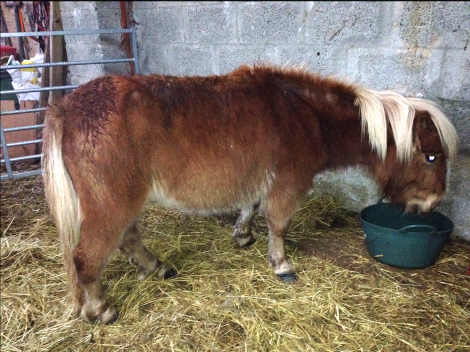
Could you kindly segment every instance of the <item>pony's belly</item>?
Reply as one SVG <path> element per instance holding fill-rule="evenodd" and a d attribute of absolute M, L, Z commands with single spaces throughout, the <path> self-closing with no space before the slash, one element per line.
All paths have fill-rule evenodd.
<path fill-rule="evenodd" d="M 241 192 L 240 193 L 240 197 L 233 197 L 229 196 L 223 197 L 214 197 L 209 194 L 203 197 L 193 196 L 189 193 L 183 194 L 173 194 L 170 192 L 166 192 L 160 189 L 153 189 L 148 200 L 151 203 L 155 203 L 166 208 L 173 209 L 184 213 L 204 215 L 210 215 L 214 214 L 227 213 L 256 203 L 262 196 L 256 197 L 256 195 L 248 197 Z"/>
<path fill-rule="evenodd" d="M 230 212 L 242 208 L 253 205 L 263 199 L 272 187 L 273 180 L 274 176 L 266 172 L 263 177 L 259 178 L 251 179 L 252 182 L 247 183 L 248 178 L 244 178 L 243 182 L 234 178 L 223 180 L 214 180 L 209 177 L 202 183 L 197 177 L 192 180 L 187 180 L 183 183 L 170 183 L 160 179 L 154 179 L 151 191 L 148 198 L 149 202 L 156 203 L 162 206 L 187 213 L 206 215 Z"/>

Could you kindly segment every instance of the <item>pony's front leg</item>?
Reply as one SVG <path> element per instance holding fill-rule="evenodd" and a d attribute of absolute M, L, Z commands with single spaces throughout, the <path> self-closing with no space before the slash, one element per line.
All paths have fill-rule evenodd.
<path fill-rule="evenodd" d="M 236 222 L 234 229 L 233 237 L 240 247 L 247 247 L 257 242 L 251 232 L 251 227 L 253 218 L 258 214 L 259 210 L 259 202 L 253 206 L 248 207 L 242 210 L 240 215 Z"/>
<path fill-rule="evenodd" d="M 292 282 L 298 279 L 294 269 L 288 260 L 285 251 L 285 241 L 291 218 L 301 202 L 304 192 L 308 185 L 306 182 L 304 188 L 291 188 L 284 186 L 273 189 L 266 199 L 261 204 L 263 212 L 265 216 L 269 231 L 268 252 L 268 259 L 276 275 L 282 280 L 286 282 Z"/>
<path fill-rule="evenodd" d="M 286 282 L 292 282 L 298 280 L 294 269 L 287 259 L 285 252 L 285 239 L 288 229 L 290 221 L 276 222 L 268 218 L 267 220 L 269 232 L 268 251 L 268 259 L 276 275 L 282 280 Z"/>
<path fill-rule="evenodd" d="M 142 280 L 149 276 L 156 271 L 159 278 L 167 279 L 176 276 L 176 270 L 167 264 L 162 262 L 145 248 L 142 243 L 141 230 L 141 226 L 139 221 L 135 221 L 128 229 L 124 235 L 122 242 L 119 248 L 128 258 L 131 264 L 138 266 L 140 270 L 139 280 Z"/>

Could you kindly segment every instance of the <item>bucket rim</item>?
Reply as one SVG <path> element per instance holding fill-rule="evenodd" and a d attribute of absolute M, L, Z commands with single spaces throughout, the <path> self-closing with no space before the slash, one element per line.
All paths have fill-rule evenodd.
<path fill-rule="evenodd" d="M 453 222 L 450 218 L 438 211 L 434 211 L 424 217 L 431 215 L 432 214 L 440 218 L 448 224 L 447 228 L 441 229 L 437 228 L 434 226 L 423 223 L 419 223 L 408 225 L 402 226 L 399 228 L 393 228 L 389 226 L 384 226 L 373 222 L 366 216 L 368 212 L 372 212 L 376 209 L 380 209 L 380 207 L 393 207 L 395 211 L 400 207 L 396 204 L 392 203 L 384 203 L 380 201 L 376 203 L 368 206 L 361 210 L 360 214 L 360 219 L 362 224 L 366 224 L 380 229 L 404 234 L 422 234 L 427 235 L 431 234 L 429 230 L 433 229 L 432 233 L 435 234 L 441 234 L 439 235 L 450 233 L 454 230 L 455 226 Z M 426 231 L 410 231 L 411 228 L 426 228 Z M 403 211 L 401 212 L 404 214 L 407 212 Z M 414 214 L 408 213 L 410 215 L 414 216 Z"/>

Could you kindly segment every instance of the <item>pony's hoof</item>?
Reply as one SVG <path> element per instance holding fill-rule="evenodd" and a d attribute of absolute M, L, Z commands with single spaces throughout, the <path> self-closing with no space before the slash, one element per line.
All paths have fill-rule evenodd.
<path fill-rule="evenodd" d="M 108 321 L 104 324 L 106 325 L 110 325 L 113 324 L 117 321 L 119 317 L 119 313 L 116 311 L 114 316 Z"/>
<path fill-rule="evenodd" d="M 84 320 L 91 324 L 92 324 L 98 321 L 98 322 L 108 325 L 113 323 L 118 319 L 119 315 L 118 313 L 113 306 L 106 304 L 105 306 L 106 308 L 100 313 L 84 309 L 82 309 L 82 316 Z"/>
<path fill-rule="evenodd" d="M 249 237 L 246 242 L 244 242 L 241 244 L 238 245 L 242 248 L 247 248 L 253 245 L 256 241 L 256 240 L 252 235 L 250 239 Z"/>
<path fill-rule="evenodd" d="M 235 230 L 232 236 L 233 238 L 237 243 L 240 248 L 245 248 L 249 247 L 254 244 L 256 240 L 252 234 L 251 232 L 247 234 L 241 234 L 238 229 L 235 229 Z"/>
<path fill-rule="evenodd" d="M 169 279 L 177 276 L 177 272 L 174 268 L 170 268 L 164 273 L 163 278 L 164 279 Z"/>
<path fill-rule="evenodd" d="M 294 273 L 289 273 L 285 274 L 275 274 L 279 277 L 278 278 L 287 283 L 291 283 L 297 281 L 298 279 L 297 275 Z"/>
<path fill-rule="evenodd" d="M 172 278 L 177 276 L 177 271 L 172 267 L 164 263 L 164 264 L 161 265 L 157 272 L 157 277 L 161 279 L 167 279 Z"/>

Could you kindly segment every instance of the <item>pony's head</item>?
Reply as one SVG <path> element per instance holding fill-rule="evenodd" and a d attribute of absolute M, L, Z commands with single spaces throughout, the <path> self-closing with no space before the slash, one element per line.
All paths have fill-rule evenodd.
<path fill-rule="evenodd" d="M 390 199 L 394 203 L 402 205 L 407 212 L 427 214 L 443 201 L 446 189 L 448 161 L 455 159 L 457 152 L 457 132 L 450 121 L 436 104 L 426 100 L 415 98 L 405 98 L 398 94 L 390 92 L 376 92 L 366 91 L 360 99 L 365 99 L 368 103 L 360 102 L 363 125 L 363 131 L 368 133 L 371 146 L 379 156 L 371 167 L 373 174 L 378 182 L 383 196 Z M 383 117 L 377 120 L 376 115 L 381 108 Z M 375 101 L 376 105 L 370 105 L 371 101 Z"/>

